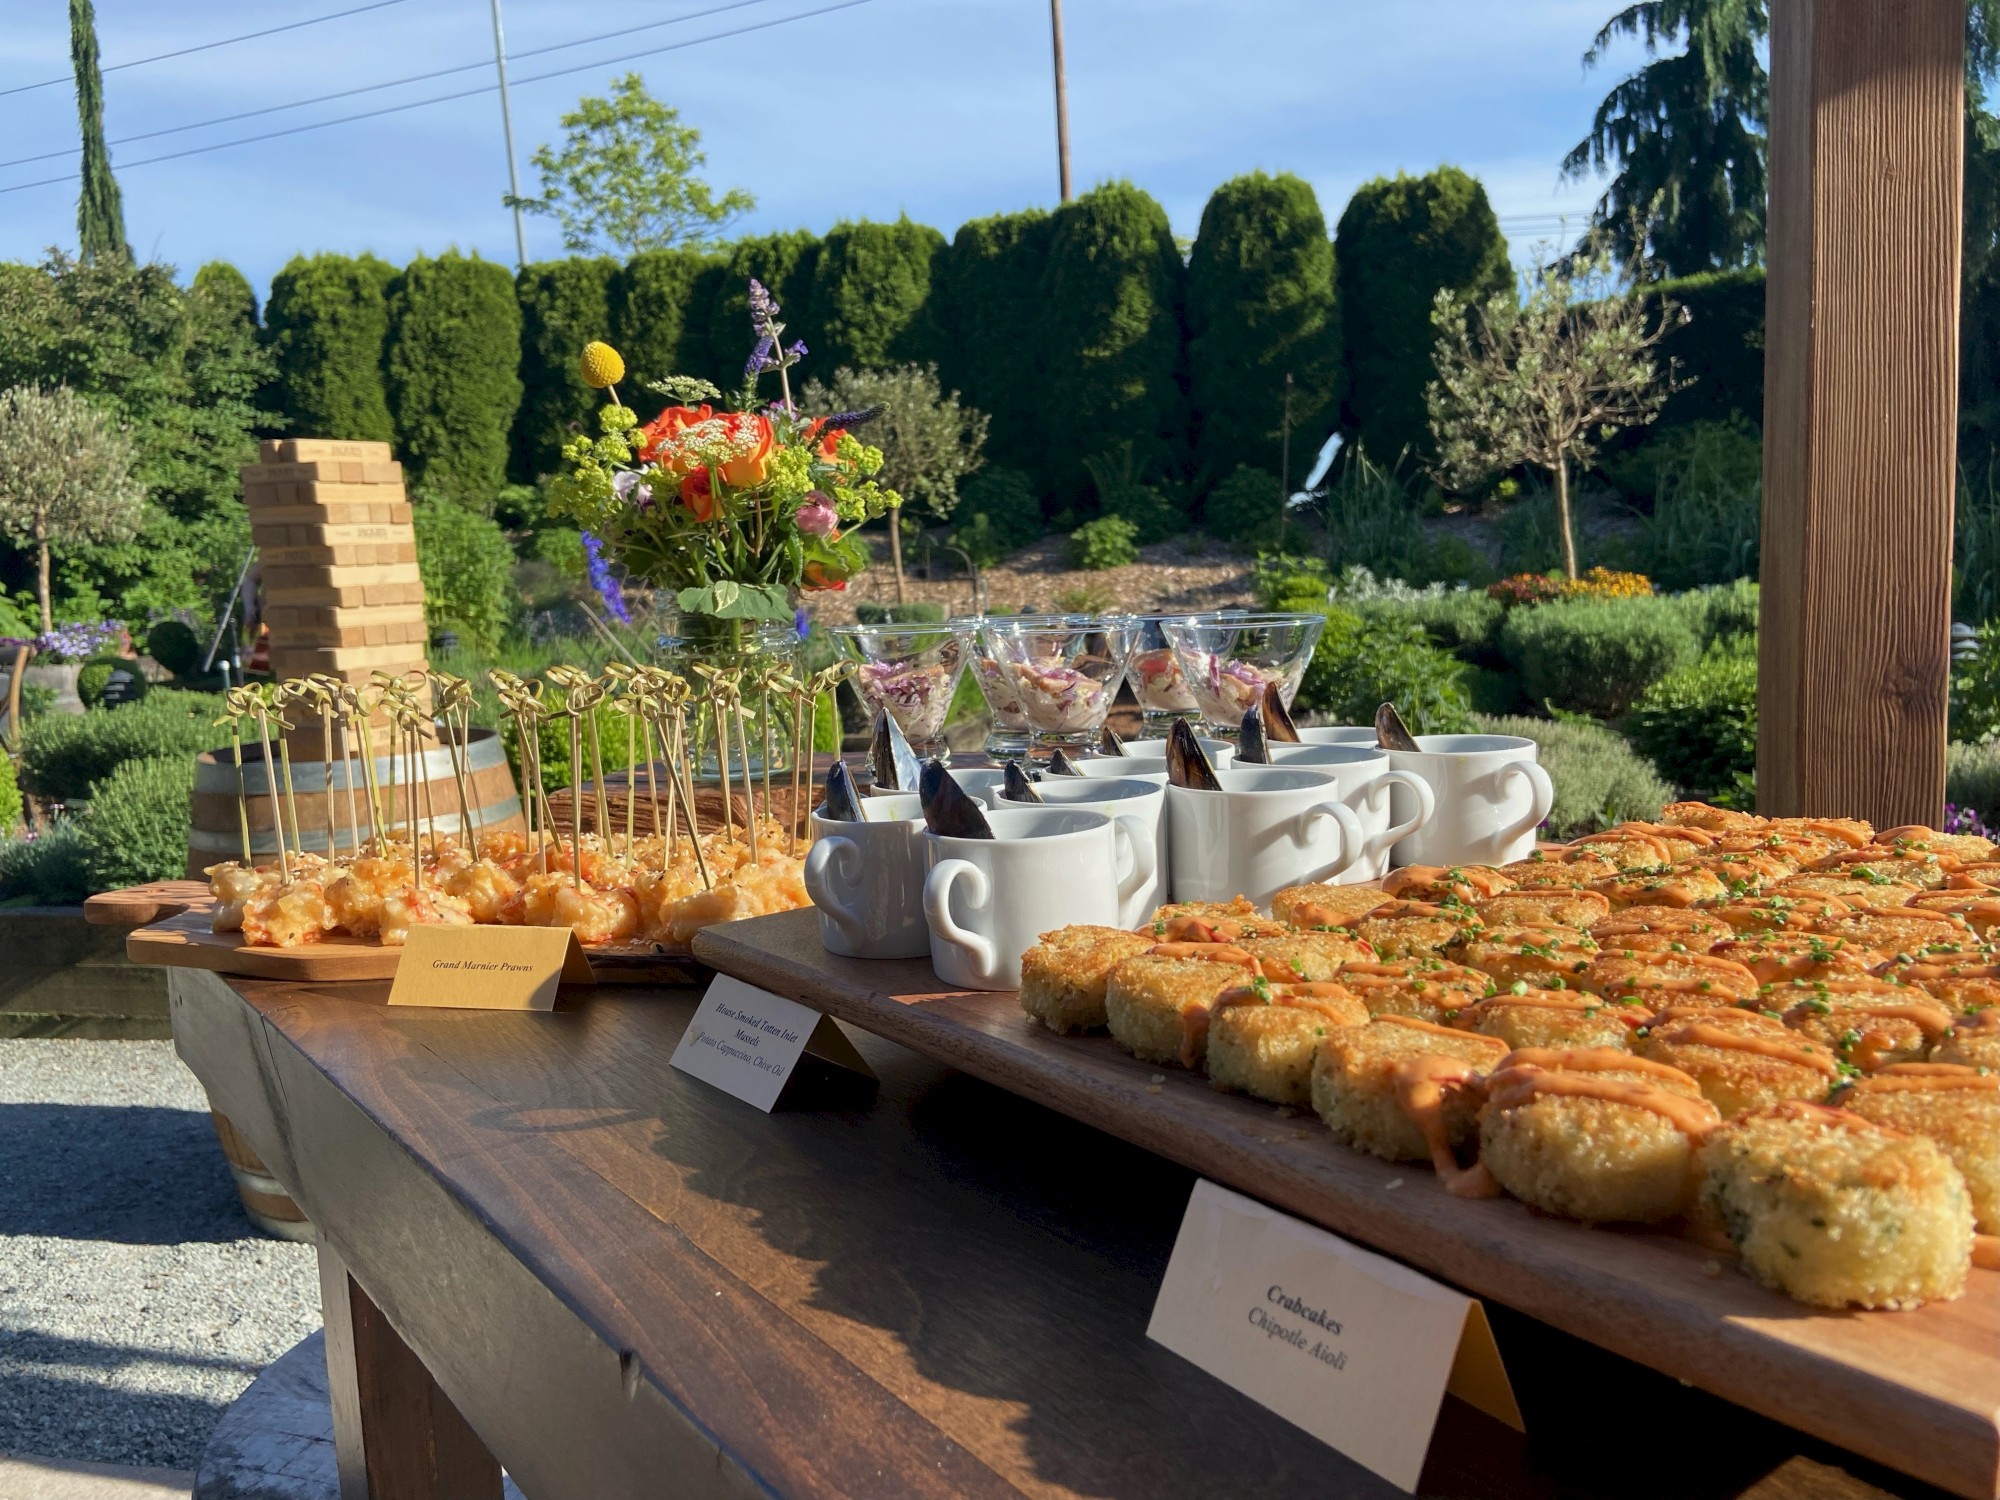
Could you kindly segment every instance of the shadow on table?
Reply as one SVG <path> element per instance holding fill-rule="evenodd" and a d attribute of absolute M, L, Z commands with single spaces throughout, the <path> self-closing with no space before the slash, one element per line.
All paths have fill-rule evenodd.
<path fill-rule="evenodd" d="M 256 1236 L 244 1216 L 208 1116 L 200 1112 L 151 1106 L 15 1103 L 0 1105 L 0 1235 L 32 1235 L 133 1244 L 220 1243 Z"/>

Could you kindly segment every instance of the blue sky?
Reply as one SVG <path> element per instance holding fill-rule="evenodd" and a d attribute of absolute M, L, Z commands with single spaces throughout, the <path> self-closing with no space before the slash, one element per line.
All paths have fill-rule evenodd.
<path fill-rule="evenodd" d="M 1295 172 L 1313 183 L 1331 224 L 1355 186 L 1376 175 L 1452 162 L 1482 178 L 1518 252 L 1582 220 L 1599 189 L 1558 182 L 1558 164 L 1612 81 L 1641 57 L 1627 46 L 1587 78 L 1579 59 L 1614 0 L 1066 0 L 1072 163 L 1078 187 L 1127 176 L 1164 202 L 1178 233 L 1192 234 L 1211 188 L 1248 169 Z M 949 232 L 966 219 L 1057 199 L 1047 0 L 869 0 L 839 12 L 786 21 L 834 0 L 755 0 L 723 13 L 528 59 L 521 52 L 711 9 L 732 0 L 503 0 L 514 77 L 589 64 L 581 72 L 515 86 L 512 104 L 525 191 L 535 190 L 527 158 L 577 98 L 631 68 L 703 132 L 711 183 L 749 188 L 759 202 L 744 229 L 827 228 L 841 218 L 912 216 Z M 130 136 L 463 64 L 486 65 L 428 81 L 113 147 L 134 250 L 191 269 L 213 257 L 234 261 L 263 295 L 272 273 L 297 251 L 372 251 L 395 262 L 454 246 L 510 263 L 515 259 L 497 97 L 490 93 L 150 166 L 142 158 L 492 84 L 488 0 L 398 0 L 373 11 L 265 39 L 106 73 L 107 134 Z M 365 0 L 97 0 L 101 49 L 106 65 L 348 8 Z M 0 91 L 67 71 L 63 0 L 6 0 L 8 24 L 0 30 Z M 0 258 L 33 259 L 48 245 L 74 245 L 75 184 L 0 191 Z M 74 149 L 77 126 L 67 84 L 0 96 L 0 161 Z M 74 170 L 74 154 L 0 168 L 0 189 Z M 530 259 L 563 254 L 553 222 L 529 219 Z M 642 59 L 631 53 L 772 21 L 784 23 Z"/>

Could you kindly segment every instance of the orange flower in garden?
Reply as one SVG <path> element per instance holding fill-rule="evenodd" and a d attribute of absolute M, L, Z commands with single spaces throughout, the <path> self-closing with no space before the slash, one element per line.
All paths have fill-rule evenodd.
<path fill-rule="evenodd" d="M 775 434 L 770 419 L 759 413 L 739 413 L 731 419 L 731 435 L 747 447 L 744 453 L 725 462 L 721 467 L 721 476 L 726 483 L 735 488 L 749 488 L 762 483 L 767 478 L 769 461 L 775 446 Z"/>
<path fill-rule="evenodd" d="M 835 460 L 838 440 L 847 434 L 844 428 L 832 428 L 825 432 L 819 443 L 819 451 L 821 458 L 829 462 Z"/>
<path fill-rule="evenodd" d="M 666 408 L 652 421 L 637 428 L 638 454 L 642 460 L 650 462 L 661 457 L 660 449 L 664 441 L 674 439 L 686 428 L 700 422 L 711 420 L 715 414 L 708 404 L 693 408 L 678 406 Z M 692 463 L 692 459 L 676 459 L 664 465 L 673 472 L 686 473 Z"/>
<path fill-rule="evenodd" d="M 822 564 L 816 560 L 807 562 L 803 570 L 803 587 L 809 590 L 842 591 L 847 587 L 847 578 L 829 578 Z"/>
<path fill-rule="evenodd" d="M 697 521 L 708 522 L 716 519 L 719 508 L 712 486 L 710 471 L 706 467 L 696 469 L 684 477 L 680 485 L 679 493 L 682 502 Z"/>

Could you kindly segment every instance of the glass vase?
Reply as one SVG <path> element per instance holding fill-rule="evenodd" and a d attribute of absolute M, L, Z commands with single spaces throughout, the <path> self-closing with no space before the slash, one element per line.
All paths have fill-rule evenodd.
<path fill-rule="evenodd" d="M 764 687 L 770 676 L 780 672 L 796 679 L 802 677 L 801 641 L 793 622 L 720 618 L 685 614 L 676 616 L 655 642 L 655 662 L 687 680 L 691 693 L 688 721 L 697 749 L 691 767 L 696 780 L 703 785 L 720 785 L 719 739 L 707 677 L 697 666 L 723 672 L 740 672 L 741 717 L 732 708 L 723 727 L 728 742 L 730 778 L 738 782 L 747 773 L 753 777 L 789 775 L 793 762 L 795 720 L 792 699 L 780 690 Z M 810 761 L 810 704 L 806 704 L 805 757 Z"/>

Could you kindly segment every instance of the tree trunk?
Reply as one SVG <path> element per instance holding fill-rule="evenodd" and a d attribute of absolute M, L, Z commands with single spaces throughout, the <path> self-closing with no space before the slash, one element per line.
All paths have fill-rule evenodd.
<path fill-rule="evenodd" d="M 890 506 L 887 513 L 889 524 L 893 567 L 895 579 L 895 593 L 896 603 L 899 607 L 905 604 L 905 583 L 900 534 L 900 505 Z"/>
<path fill-rule="evenodd" d="M 51 594 L 51 564 L 49 544 L 45 536 L 37 536 L 38 569 L 37 576 L 37 590 L 43 634 L 51 633 L 53 629 Z"/>
<path fill-rule="evenodd" d="M 7 717 L 7 738 L 11 743 L 7 747 L 10 751 L 20 738 L 22 688 L 25 671 L 32 656 L 31 647 L 22 644 L 15 649 L 11 667 L 6 709 Z"/>
<path fill-rule="evenodd" d="M 1579 578 L 1577 558 L 1572 525 L 1567 464 L 1565 455 L 1558 455 L 1555 472 L 1557 504 L 1563 554 L 1563 563 L 1567 577 L 1572 580 Z"/>

